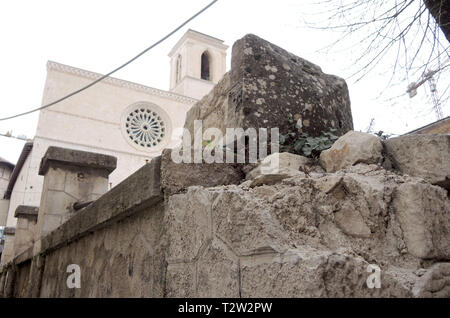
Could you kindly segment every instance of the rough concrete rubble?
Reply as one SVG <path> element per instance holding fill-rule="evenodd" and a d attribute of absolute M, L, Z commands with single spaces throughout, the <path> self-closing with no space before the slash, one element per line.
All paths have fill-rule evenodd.
<path fill-rule="evenodd" d="M 450 202 L 444 189 L 427 183 L 420 179 L 396 174 L 385 170 L 378 165 L 357 164 L 333 174 L 315 173 L 310 176 L 298 175 L 283 180 L 276 184 L 254 187 L 231 185 L 212 188 L 190 187 L 186 193 L 168 197 L 165 219 L 168 247 L 166 255 L 168 263 L 168 295 L 174 296 L 263 297 L 389 297 L 450 296 L 450 282 L 447 270 L 450 258 Z M 366 284 L 368 264 L 375 264 L 381 268 L 381 289 L 369 289 Z M 421 270 L 425 273 L 437 270 L 439 274 L 425 276 L 440 282 L 424 281 L 424 275 L 415 274 Z M 430 293 L 430 285 L 437 286 Z M 203 288 L 209 290 L 209 294 L 202 292 Z"/>

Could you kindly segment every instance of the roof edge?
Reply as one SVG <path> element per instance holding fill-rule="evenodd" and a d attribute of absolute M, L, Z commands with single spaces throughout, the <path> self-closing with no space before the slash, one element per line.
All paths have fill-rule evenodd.
<path fill-rule="evenodd" d="M 441 119 L 434 122 L 430 123 L 426 125 L 415 129 L 404 134 L 402 135 L 407 135 L 412 134 L 414 133 L 430 127 L 436 124 L 450 120 L 450 116 L 448 116 L 446 117 Z"/>
<path fill-rule="evenodd" d="M 101 81 L 109 84 L 134 90 L 161 97 L 171 98 L 171 99 L 187 104 L 193 104 L 198 101 L 190 97 L 167 91 L 147 86 L 133 82 L 113 77 L 108 77 Z M 47 71 L 51 70 L 73 75 L 82 77 L 94 80 L 100 79 L 103 75 L 99 73 L 94 72 L 64 64 L 49 60 L 47 63 Z"/>
<path fill-rule="evenodd" d="M 3 198 L 6 199 L 10 199 L 14 186 L 17 180 L 19 174 L 33 146 L 33 142 L 26 142 L 24 146 L 21 153 L 17 163 L 12 173 L 5 193 Z"/>

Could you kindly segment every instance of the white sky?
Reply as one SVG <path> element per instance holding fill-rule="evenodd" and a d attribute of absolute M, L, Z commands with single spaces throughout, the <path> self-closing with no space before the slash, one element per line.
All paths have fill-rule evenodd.
<path fill-rule="evenodd" d="M 166 34 L 207 4 L 211 0 L 125 0 L 38 0 L 0 1 L 0 117 L 4 117 L 40 106 L 46 75 L 46 62 L 50 60 L 104 74 L 123 63 Z M 344 77 L 349 75 L 348 65 L 358 56 L 348 52 L 331 52 L 321 55 L 316 51 L 336 40 L 340 35 L 329 31 L 314 31 L 304 25 L 303 19 L 310 17 L 311 6 L 305 5 L 309 1 L 283 0 L 222 0 L 168 40 L 113 76 L 165 90 L 169 87 L 169 63 L 168 52 L 184 33 L 189 28 L 220 38 L 230 45 L 227 64 L 229 70 L 232 44 L 247 33 L 253 33 L 285 49 L 322 67 L 324 72 Z M 371 118 L 375 118 L 375 129 L 401 134 L 437 120 L 422 91 L 412 100 L 406 96 L 400 97 L 395 105 L 377 97 L 390 78 L 385 71 L 390 69 L 388 64 L 357 84 L 348 80 L 355 130 L 366 130 Z M 32 139 L 36 129 L 38 112 L 13 120 L 0 122 L 0 134 L 12 130 L 14 135 L 25 135 Z M 16 139 L 0 137 L 0 156 L 15 163 L 25 142 Z M 398 95 L 404 93 L 408 82 L 398 86 Z M 444 116 L 449 116 L 449 105 L 442 105 Z"/>

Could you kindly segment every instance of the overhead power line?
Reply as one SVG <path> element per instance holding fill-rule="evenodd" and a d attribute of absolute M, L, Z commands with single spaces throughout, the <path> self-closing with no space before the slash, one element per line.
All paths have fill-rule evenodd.
<path fill-rule="evenodd" d="M 52 106 L 73 96 L 91 87 L 105 79 L 128 65 L 155 47 L 163 42 L 174 34 L 182 28 L 209 8 L 219 0 L 214 0 L 180 25 L 161 39 L 145 49 L 137 55 L 112 71 L 83 87 L 57 100 L 50 103 L 34 109 L 28 111 L 4 118 L 0 118 L 0 121 L 8 120 L 29 114 Z"/>

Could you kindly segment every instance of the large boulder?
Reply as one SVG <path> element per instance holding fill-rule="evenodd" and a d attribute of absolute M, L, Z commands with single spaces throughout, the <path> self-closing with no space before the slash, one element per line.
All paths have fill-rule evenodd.
<path fill-rule="evenodd" d="M 327 172 L 334 172 L 346 167 L 354 165 L 358 163 L 375 164 L 381 163 L 383 158 L 382 153 L 383 148 L 381 139 L 371 134 L 354 131 L 349 131 L 335 142 L 331 148 L 322 152 L 320 156 L 320 163 Z"/>
<path fill-rule="evenodd" d="M 323 131 L 329 131 L 331 127 L 337 129 L 336 134 L 341 135 L 352 129 L 353 125 L 348 89 L 345 81 L 341 78 L 323 73 L 320 67 L 250 33 L 236 42 L 233 47 L 231 69 L 209 94 L 191 108 L 187 115 L 185 126 L 193 136 L 194 128 L 194 120 L 203 120 L 203 130 L 211 127 L 218 128 L 224 133 L 226 128 L 267 128 L 270 132 L 270 128 L 279 128 L 280 134 L 286 134 L 298 129 L 312 136 L 318 136 Z M 290 122 L 293 118 L 300 128 L 295 128 Z"/>
<path fill-rule="evenodd" d="M 288 118 L 293 117 L 300 124 L 302 131 L 314 136 L 320 135 L 321 131 L 327 131 L 331 128 L 336 128 L 341 135 L 354 127 L 353 126 L 349 96 L 347 86 L 344 80 L 336 76 L 323 73 L 320 67 L 254 35 L 250 34 L 237 41 L 233 46 L 230 76 L 231 80 L 231 87 L 229 103 L 229 112 L 233 112 L 234 116 L 229 116 L 228 120 L 236 119 L 236 113 L 240 118 L 234 122 L 242 124 L 242 128 L 279 127 L 281 133 L 285 133 L 289 127 Z"/>
<path fill-rule="evenodd" d="M 450 191 L 450 135 L 422 135 L 408 135 L 389 139 L 384 142 L 386 154 L 391 161 L 395 169 L 403 173 L 413 176 L 420 177 L 433 184 L 439 185 Z"/>

